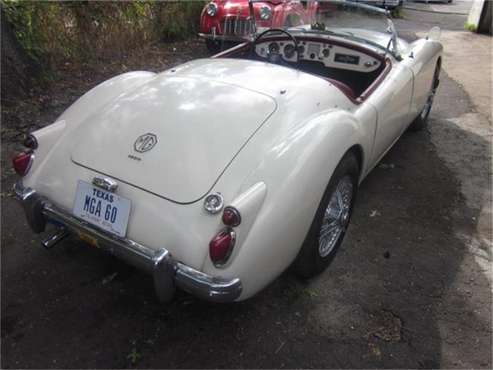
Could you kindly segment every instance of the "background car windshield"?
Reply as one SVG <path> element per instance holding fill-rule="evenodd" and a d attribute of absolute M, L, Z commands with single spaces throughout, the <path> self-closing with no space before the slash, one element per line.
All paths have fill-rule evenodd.
<path fill-rule="evenodd" d="M 337 34 L 342 37 L 356 39 L 360 41 L 378 44 L 381 48 L 386 48 L 392 37 L 392 31 L 389 27 L 388 15 L 385 9 L 373 7 L 362 3 L 338 0 L 320 1 L 292 1 L 284 2 L 282 14 L 276 16 L 285 19 L 279 27 L 279 21 L 272 17 L 267 20 L 261 18 L 267 12 L 266 7 L 276 8 L 275 2 L 254 2 L 256 30 L 256 35 L 270 28 L 281 28 L 288 30 L 307 32 L 319 32 L 331 34 Z"/>

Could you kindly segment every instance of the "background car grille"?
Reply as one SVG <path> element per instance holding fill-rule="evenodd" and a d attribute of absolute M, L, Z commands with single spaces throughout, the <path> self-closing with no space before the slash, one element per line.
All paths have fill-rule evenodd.
<path fill-rule="evenodd" d="M 234 16 L 230 16 L 224 18 L 222 25 L 223 34 L 230 36 L 247 36 L 253 33 L 253 22 L 249 19 L 245 18 L 241 18 Z"/>

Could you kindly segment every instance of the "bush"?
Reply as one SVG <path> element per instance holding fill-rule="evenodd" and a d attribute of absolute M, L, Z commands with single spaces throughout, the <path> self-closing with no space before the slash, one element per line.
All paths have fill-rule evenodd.
<path fill-rule="evenodd" d="M 160 2 L 155 4 L 154 8 L 156 12 L 155 23 L 157 29 L 156 32 L 164 40 L 179 40 L 197 34 L 199 30 L 200 15 L 205 3 L 202 1 L 177 1 L 175 2 Z"/>
<path fill-rule="evenodd" d="M 90 60 L 120 57 L 160 40 L 175 40 L 189 37 L 197 33 L 201 8 L 205 5 L 203 1 L 136 1 L 132 2 L 108 1 L 83 1 L 63 2 L 0 0 L 8 22 L 11 24 L 18 40 L 22 46 L 31 57 L 41 62 L 44 67 L 53 67 L 66 61 L 83 62 Z"/>

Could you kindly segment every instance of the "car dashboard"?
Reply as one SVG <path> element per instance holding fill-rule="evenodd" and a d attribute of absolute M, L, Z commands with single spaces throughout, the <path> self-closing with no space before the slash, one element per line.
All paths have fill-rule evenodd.
<path fill-rule="evenodd" d="M 327 42 L 317 41 L 298 41 L 299 61 L 309 61 L 322 63 L 325 67 L 366 73 L 373 72 L 380 68 L 382 64 L 381 61 L 363 52 L 346 47 Z M 262 59 L 267 59 L 268 55 L 272 53 L 278 53 L 286 63 L 295 63 L 297 59 L 297 55 L 295 46 L 293 42 L 288 40 L 281 41 L 267 40 L 256 45 L 255 49 L 256 55 Z"/>

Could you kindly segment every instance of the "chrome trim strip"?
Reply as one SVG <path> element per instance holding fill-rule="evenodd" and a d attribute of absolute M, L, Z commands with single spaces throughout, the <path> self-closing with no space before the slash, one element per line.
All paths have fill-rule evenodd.
<path fill-rule="evenodd" d="M 115 236 L 95 226 L 75 217 L 68 212 L 57 207 L 44 198 L 38 195 L 35 190 L 23 186 L 20 181 L 13 186 L 16 197 L 23 203 L 33 200 L 41 203 L 42 213 L 45 218 L 63 225 L 66 232 L 78 235 L 82 233 L 90 236 L 96 239 L 99 247 L 108 251 L 131 264 L 153 275 L 156 294 L 161 301 L 169 301 L 173 296 L 175 285 L 184 290 L 200 298 L 215 302 L 230 302 L 236 300 L 242 293 L 242 284 L 239 278 L 227 279 L 210 276 L 174 260 L 169 251 L 164 248 L 156 250 L 129 239 Z M 25 208 L 27 214 L 29 208 Z"/>

